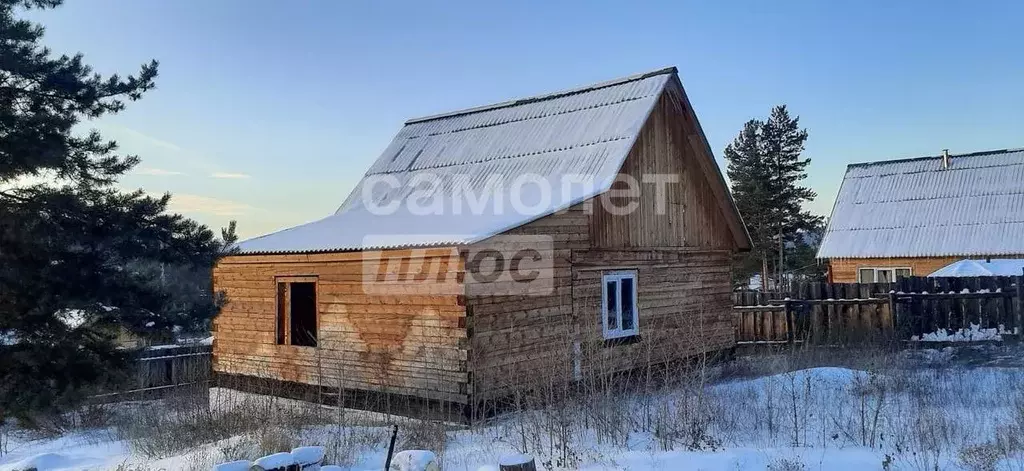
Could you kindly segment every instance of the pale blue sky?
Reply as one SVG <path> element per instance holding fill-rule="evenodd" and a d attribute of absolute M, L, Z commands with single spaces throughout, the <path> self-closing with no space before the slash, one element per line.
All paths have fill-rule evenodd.
<path fill-rule="evenodd" d="M 144 161 L 121 186 L 176 194 L 174 208 L 215 227 L 237 218 L 242 236 L 252 236 L 322 217 L 333 211 L 407 118 L 571 87 L 675 64 L 717 157 L 749 118 L 766 116 L 772 105 L 786 103 L 810 132 L 805 155 L 813 159 L 807 183 L 820 194 L 810 210 L 827 215 L 848 162 L 935 154 L 948 147 L 953 153 L 1024 146 L 1024 2 L 863 1 L 553 2 L 389 2 L 200 0 L 70 0 L 61 9 L 31 15 L 48 26 L 47 42 L 56 52 L 83 52 L 100 73 L 131 72 L 151 57 L 161 62 L 157 89 L 119 115 L 92 124 Z"/>

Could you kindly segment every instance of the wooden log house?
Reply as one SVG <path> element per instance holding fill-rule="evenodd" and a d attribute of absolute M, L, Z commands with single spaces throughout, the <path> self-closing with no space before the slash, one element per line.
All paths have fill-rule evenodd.
<path fill-rule="evenodd" d="M 852 164 L 848 166 L 817 256 L 829 263 L 829 278 L 831 282 L 890 283 L 900 276 L 927 276 L 948 265 L 966 258 L 985 260 L 1024 258 L 1024 172 L 1024 149 L 1006 149 L 955 155 L 946 152 L 936 156 Z"/>
<path fill-rule="evenodd" d="M 736 341 L 731 316 L 730 264 L 734 253 L 750 249 L 749 238 L 674 67 L 575 89 L 408 121 L 335 214 L 313 222 L 239 243 L 237 254 L 223 258 L 214 271 L 214 287 L 229 299 L 215 321 L 214 368 L 219 375 L 259 378 L 471 405 L 503 397 L 543 381 L 566 382 L 732 348 Z M 478 199 L 460 202 L 459 190 Z M 437 206 L 417 207 L 433 197 Z M 666 182 L 651 183 L 656 174 Z M 419 185 L 432 179 L 440 185 Z M 551 183 L 547 192 L 535 188 Z"/>

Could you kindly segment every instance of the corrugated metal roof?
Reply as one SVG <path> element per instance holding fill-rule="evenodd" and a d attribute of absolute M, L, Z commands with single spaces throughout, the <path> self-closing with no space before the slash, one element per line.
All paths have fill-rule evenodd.
<path fill-rule="evenodd" d="M 408 121 L 336 212 L 327 218 L 239 243 L 242 253 L 270 253 L 327 251 L 466 244 L 481 240 L 600 194 L 609 188 L 658 98 L 677 70 L 670 68 L 582 88 Z M 489 198 L 488 212 L 473 212 L 463 202 L 465 194 Z M 430 200 L 442 208 L 440 213 L 423 213 L 421 208 L 409 208 L 409 202 Z M 518 180 L 527 175 L 557 190 L 545 195 L 537 186 Z M 569 174 L 587 181 L 562 192 L 564 177 Z M 372 208 L 398 203 L 398 210 L 384 216 Z M 423 183 L 423 178 L 441 182 L 435 186 Z"/>
<path fill-rule="evenodd" d="M 950 168 L 942 168 L 941 157 L 933 157 L 855 164 L 849 166 L 835 204 L 828 228 L 818 253 L 819 258 L 964 256 L 1024 254 L 1024 149 L 1013 149 L 951 156 Z"/>

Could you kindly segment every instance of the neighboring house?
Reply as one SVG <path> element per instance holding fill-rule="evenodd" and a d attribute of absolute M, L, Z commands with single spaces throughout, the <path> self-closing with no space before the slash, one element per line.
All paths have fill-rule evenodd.
<path fill-rule="evenodd" d="M 955 262 L 940 269 L 928 275 L 930 277 L 977 277 L 1000 276 L 1019 276 L 1024 275 L 1024 258 L 1018 259 L 996 259 L 980 260 L 966 259 Z"/>
<path fill-rule="evenodd" d="M 925 276 L 949 264 L 964 258 L 1016 258 L 1024 256 L 1024 148 L 951 155 L 945 152 L 941 156 L 873 162 L 849 165 L 834 206 L 829 225 L 817 256 L 830 262 L 830 279 L 835 282 L 889 282 L 900 276 Z"/>
<path fill-rule="evenodd" d="M 214 271 L 215 290 L 226 292 L 228 301 L 215 321 L 214 368 L 219 375 L 246 376 L 471 405 L 508 396 L 516 391 L 682 359 L 734 347 L 730 291 L 731 260 L 735 252 L 749 250 L 750 241 L 674 67 L 577 89 L 407 121 L 336 213 L 323 219 L 239 243 L 239 254 L 223 258 Z M 642 181 L 655 174 L 674 178 L 659 191 L 653 184 L 641 184 L 634 210 L 622 214 L 606 206 L 630 176 Z M 462 206 L 460 192 L 487 197 Z M 513 184 L 526 175 L 530 185 Z M 538 189 L 550 182 L 553 192 Z"/>

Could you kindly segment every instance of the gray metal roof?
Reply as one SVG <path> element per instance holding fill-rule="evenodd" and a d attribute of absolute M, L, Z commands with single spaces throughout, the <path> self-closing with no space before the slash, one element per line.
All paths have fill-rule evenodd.
<path fill-rule="evenodd" d="M 333 216 L 242 242 L 238 246 L 242 253 L 271 253 L 328 251 L 465 244 L 481 240 L 602 193 L 610 187 L 642 127 L 669 80 L 675 77 L 676 68 L 668 68 L 586 87 L 408 121 Z M 515 179 L 528 174 L 559 190 L 567 173 L 587 181 L 568 191 L 555 191 L 551 194 L 509 194 Z M 492 206 L 499 200 L 506 210 L 484 212 L 452 211 L 460 191 L 490 197 Z M 437 197 L 443 210 L 440 214 L 422 214 L 407 207 L 410 199 Z M 386 206 L 391 202 L 400 203 L 397 211 L 383 216 L 368 206 Z M 416 180 L 428 176 L 444 183 L 424 189 Z M 399 185 L 371 184 L 381 178 L 393 179 Z M 491 190 L 495 178 L 500 180 L 499 190 Z"/>
<path fill-rule="evenodd" d="M 1024 148 L 952 155 L 949 168 L 942 168 L 941 157 L 933 157 L 875 162 L 849 165 L 834 206 L 829 225 L 818 253 L 819 258 L 914 257 L 943 256 L 984 256 L 1024 254 Z"/>

